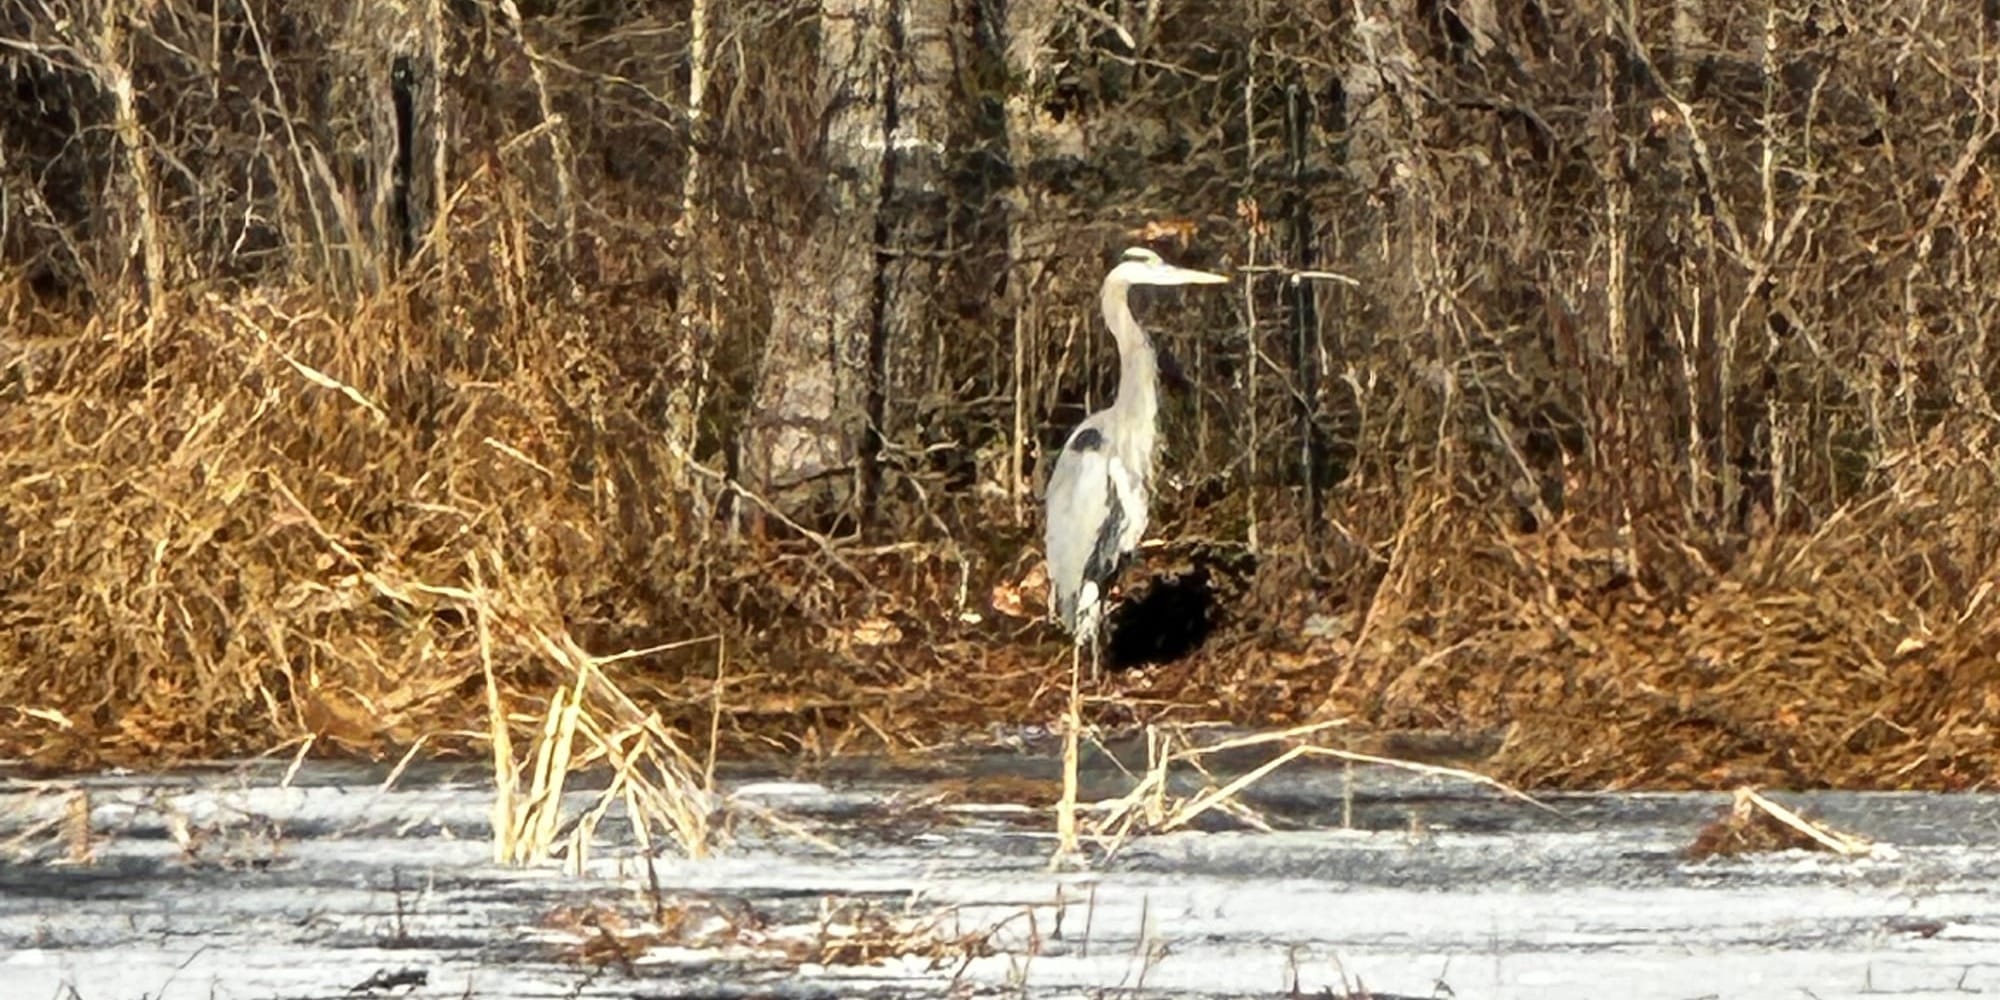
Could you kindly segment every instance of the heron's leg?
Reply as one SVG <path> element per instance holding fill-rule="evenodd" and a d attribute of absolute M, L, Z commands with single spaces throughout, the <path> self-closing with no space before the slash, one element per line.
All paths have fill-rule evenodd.
<path fill-rule="evenodd" d="M 1077 848 L 1078 760 L 1079 755 L 1081 687 L 1080 678 L 1081 643 L 1072 643 L 1072 665 L 1068 701 L 1062 717 L 1063 747 L 1062 795 L 1057 814 L 1058 844 L 1052 867 L 1075 853 Z"/>

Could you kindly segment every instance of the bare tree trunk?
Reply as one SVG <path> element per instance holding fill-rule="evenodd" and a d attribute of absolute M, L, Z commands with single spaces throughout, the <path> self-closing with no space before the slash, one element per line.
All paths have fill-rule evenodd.
<path fill-rule="evenodd" d="M 115 133 L 127 162 L 130 203 L 137 205 L 138 223 L 137 245 L 142 263 L 142 278 L 150 319 L 160 318 L 168 277 L 163 232 L 151 162 L 153 151 L 139 118 L 127 51 L 129 25 L 141 23 L 136 14 L 121 9 L 114 2 L 103 9 L 92 69 L 101 87 L 113 101 Z"/>
<path fill-rule="evenodd" d="M 332 145 L 359 159 L 365 168 L 350 178 L 321 169 L 319 176 L 347 236 L 346 270 L 359 288 L 371 294 L 392 287 L 399 269 L 414 255 L 431 207 L 429 179 L 417 169 L 419 153 L 427 153 L 433 134 L 424 129 L 431 109 L 423 104 L 429 88 L 436 85 L 437 64 L 423 43 L 427 40 L 421 7 L 398 7 L 391 10 L 349 9 L 337 27 L 339 41 L 329 52 L 334 78 L 346 81 L 334 88 L 330 100 L 354 108 L 354 120 L 334 127 Z"/>
<path fill-rule="evenodd" d="M 1032 307 L 1053 242 L 1039 190 L 1030 178 L 1037 161 L 1079 150 L 1061 140 L 1078 134 L 1075 126 L 1053 122 L 1041 109 L 1041 83 L 1048 70 L 1042 46 L 1055 27 L 1062 8 L 1060 0 L 1007 0 L 1001 35 L 1007 75 L 1017 88 L 1008 94 L 1005 105 L 1008 155 L 1016 183 L 1009 200 L 1007 283 L 1013 320 L 1014 348 L 1013 368 L 1014 438 L 1006 471 L 1008 492 L 1017 521 L 1024 519 L 1031 489 L 1025 469 L 1027 455 L 1031 447 L 1029 358 L 1036 357 L 1042 316 Z"/>
<path fill-rule="evenodd" d="M 562 272 L 566 293 L 574 299 L 577 294 L 577 286 L 569 268 L 573 258 L 576 230 L 576 212 L 572 194 L 573 144 L 567 122 L 556 109 L 542 54 L 526 33 L 522 16 L 515 0 L 500 0 L 500 7 L 527 60 L 541 117 L 541 123 L 547 130 L 554 190 L 553 195 L 557 229 L 556 259 Z"/>
<path fill-rule="evenodd" d="M 1353 27 L 1357 55 L 1341 71 L 1347 114 L 1346 171 L 1359 184 L 1381 192 L 1370 204 L 1352 247 L 1372 274 L 1362 282 L 1383 301 L 1384 326 L 1413 340 L 1427 332 L 1434 340 L 1443 341 L 1431 320 L 1430 301 L 1438 282 L 1435 210 L 1425 186 L 1428 169 L 1421 161 L 1423 138 L 1418 110 L 1421 64 L 1404 31 L 1423 24 L 1415 0 L 1385 0 L 1358 4 Z M 1411 561 L 1393 557 L 1360 625 L 1355 647 L 1363 649 L 1377 616 L 1398 614 L 1392 604 L 1423 600 L 1421 579 L 1414 575 Z M 1445 375 L 1434 388 L 1436 397 L 1422 400 L 1404 419 L 1418 426 L 1439 424 L 1439 411 L 1450 412 L 1454 391 L 1450 349 L 1438 342 L 1427 349 L 1413 344 L 1399 350 L 1435 358 Z M 1433 449 L 1428 474 L 1449 484 L 1456 473 L 1452 434 L 1434 432 Z M 1414 527 L 1418 501 L 1425 489 L 1409 490 L 1402 529 Z M 1343 688 L 1361 661 L 1356 657 L 1344 663 L 1332 686 Z"/>
<path fill-rule="evenodd" d="M 1296 410 L 1300 474 L 1305 497 L 1305 533 L 1308 553 L 1320 553 L 1321 511 L 1319 396 L 1321 345 L 1321 324 L 1315 282 L 1299 281 L 1291 283 L 1289 316 L 1293 341 L 1293 363 L 1298 379 Z M 1310 154 L 1310 112 L 1303 84 L 1295 77 L 1286 86 L 1287 113 L 1285 131 L 1293 191 L 1288 192 L 1287 221 L 1292 266 L 1306 271 L 1317 267 L 1318 224 L 1313 214 L 1306 176 Z"/>
<path fill-rule="evenodd" d="M 868 416 L 871 357 L 880 311 L 876 246 L 885 178 L 888 32 L 896 11 L 893 0 L 825 0 L 820 13 L 820 95 L 825 110 L 822 158 L 826 180 L 818 218 L 788 257 L 789 269 L 777 275 L 772 324 L 738 461 L 745 480 L 778 508 L 802 516 L 831 512 L 855 500 L 860 451 Z"/>
<path fill-rule="evenodd" d="M 710 133 L 705 111 L 711 71 L 710 42 L 712 0 L 694 0 L 690 13 L 688 108 L 690 141 L 681 186 L 681 205 L 672 234 L 679 257 L 679 296 L 675 304 L 674 351 L 671 359 L 664 431 L 671 455 L 668 475 L 682 496 L 696 497 L 686 465 L 697 448 L 697 425 L 708 385 L 708 361 L 712 347 L 711 284 L 704 271 L 710 262 L 702 236 L 711 231 L 707 217 L 713 211 L 703 196 L 704 152 Z"/>
<path fill-rule="evenodd" d="M 882 256 L 880 323 L 875 344 L 875 391 L 870 413 L 880 438 L 881 458 L 893 462 L 895 454 L 915 455 L 923 445 L 915 439 L 919 416 L 943 389 L 945 351 L 936 319 L 951 201 L 945 154 L 956 92 L 953 38 L 954 0 L 898 0 L 891 32 L 895 58 L 889 66 L 887 122 L 888 144 L 881 211 L 877 219 Z M 864 449 L 864 474 L 870 508 L 880 484 L 873 449 Z"/>
<path fill-rule="evenodd" d="M 1577 347 L 1568 354 L 1584 372 L 1592 417 L 1590 470 L 1595 478 L 1591 489 L 1606 499 L 1606 508 L 1615 520 L 1625 572 L 1638 574 L 1637 550 L 1632 546 L 1635 485 L 1615 471 L 1637 467 L 1643 452 L 1624 400 L 1642 380 L 1636 375 L 1630 335 L 1632 295 L 1633 192 L 1619 117 L 1621 91 L 1618 54 L 1607 48 L 1598 54 L 1599 89 L 1596 134 L 1604 158 L 1599 167 L 1604 193 L 1601 227 L 1604 232 L 1603 323 L 1577 322 L 1569 315 L 1551 316 L 1560 334 L 1572 336 Z M 1604 30 L 1607 37 L 1615 37 L 1615 24 L 1607 14 Z"/>
<path fill-rule="evenodd" d="M 1437 218 L 1427 189 L 1428 169 L 1421 158 L 1422 133 L 1418 93 L 1423 82 L 1415 77 L 1422 64 L 1404 31 L 1423 23 L 1416 0 L 1388 0 L 1361 4 L 1354 28 L 1361 57 L 1345 67 L 1342 86 L 1347 102 L 1350 139 L 1347 148 L 1347 172 L 1362 185 L 1379 185 L 1388 197 L 1369 200 L 1375 208 L 1370 242 L 1381 256 L 1373 262 L 1381 279 L 1380 292 L 1388 307 L 1390 329 L 1435 332 L 1430 320 L 1429 297 L 1438 284 L 1434 226 Z M 1428 353 L 1448 366 L 1451 352 L 1441 343 Z M 1440 453 L 1437 469 L 1450 470 L 1450 455 Z M 1449 396 L 1452 384 L 1446 378 L 1442 391 Z"/>
<path fill-rule="evenodd" d="M 931 341 L 950 205 L 945 154 L 956 94 L 953 34 L 956 0 L 828 0 L 821 12 L 821 94 L 827 108 L 823 154 L 828 178 L 819 217 L 793 259 L 801 266 L 780 286 L 755 401 L 756 411 L 739 457 L 746 479 L 782 510 L 810 517 L 844 508 L 865 518 L 874 509 L 883 450 L 909 444 L 926 399 L 938 386 L 944 347 Z"/>
<path fill-rule="evenodd" d="M 455 262 L 446 208 L 449 192 L 451 138 L 447 99 L 448 89 L 438 72 L 447 62 L 445 0 L 427 0 L 424 13 L 425 27 L 419 46 L 433 74 L 427 84 L 427 110 L 417 112 L 427 120 L 428 150 L 430 154 L 427 202 L 430 206 L 423 223 L 426 240 L 438 269 L 436 293 L 439 306 L 448 309 L 453 299 Z"/>
<path fill-rule="evenodd" d="M 1711 519 L 1734 504 L 1736 483 L 1728 459 L 1725 413 L 1728 376 L 1727 358 L 1718 340 L 1717 257 L 1711 224 L 1700 215 L 1701 184 L 1717 185 L 1718 178 L 1704 178 L 1687 128 L 1671 132 L 1677 177 L 1682 179 L 1673 202 L 1697 208 L 1679 223 L 1686 238 L 1681 239 L 1676 287 L 1679 315 L 1673 321 L 1682 358 L 1688 411 L 1687 456 L 1689 514 L 1698 519 Z M 1685 100 L 1693 88 L 1696 67 L 1709 44 L 1698 0 L 1675 0 L 1671 25 L 1671 84 L 1677 97 Z"/>

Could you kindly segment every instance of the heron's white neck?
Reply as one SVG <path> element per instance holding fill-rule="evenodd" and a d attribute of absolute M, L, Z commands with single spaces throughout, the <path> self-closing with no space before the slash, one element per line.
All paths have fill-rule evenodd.
<path fill-rule="evenodd" d="M 1117 343 L 1121 364 L 1120 377 L 1112 407 L 1130 419 L 1128 426 L 1140 428 L 1150 442 L 1157 415 L 1158 364 L 1153 346 L 1129 308 L 1126 282 L 1107 277 L 1101 291 L 1101 305 L 1103 316 Z"/>

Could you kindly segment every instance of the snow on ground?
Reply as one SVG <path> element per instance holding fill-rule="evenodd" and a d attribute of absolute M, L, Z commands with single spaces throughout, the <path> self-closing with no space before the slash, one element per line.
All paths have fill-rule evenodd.
<path fill-rule="evenodd" d="M 485 838 L 490 796 L 473 772 L 416 773 L 384 791 L 379 773 L 310 767 L 285 788 L 268 768 L 221 768 L 157 778 L 107 776 L 90 782 L 96 861 L 70 866 L 54 834 L 19 835 L 63 814 L 65 799 L 14 780 L 0 791 L 0 999 L 165 1000 L 334 997 L 1103 996 L 1389 995 L 1456 998 L 1941 997 L 2000 992 L 2000 797 L 1824 794 L 1784 797 L 1844 829 L 1896 845 L 1892 857 L 1851 860 L 1802 852 L 1691 862 L 1680 851 L 1724 796 L 1571 796 L 1555 801 L 1561 817 L 1459 787 L 1375 772 L 1349 788 L 1356 829 L 1328 828 L 1345 794 L 1320 771 L 1278 776 L 1258 790 L 1278 833 L 1215 829 L 1136 838 L 1086 871 L 1050 871 L 1043 820 L 1016 812 L 910 808 L 918 782 L 888 773 L 850 781 L 738 780 L 733 792 L 809 829 L 822 843 L 749 824 L 714 858 L 644 860 L 619 842 L 602 843 L 584 875 L 494 867 Z M 856 962 L 871 929 L 888 941 L 931 940 L 921 953 Z M 622 961 L 590 948 L 626 940 Z"/>

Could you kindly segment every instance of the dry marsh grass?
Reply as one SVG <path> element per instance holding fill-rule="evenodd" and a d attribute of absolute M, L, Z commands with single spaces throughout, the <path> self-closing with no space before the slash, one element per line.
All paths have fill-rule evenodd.
<path fill-rule="evenodd" d="M 428 740 L 447 753 L 489 736 L 503 783 L 525 782 L 498 829 L 543 847 L 556 830 L 547 810 L 572 765 L 610 763 L 627 776 L 605 794 L 645 803 L 655 817 L 698 776 L 675 733 L 619 691 L 614 656 L 585 654 L 572 630 L 597 565 L 644 560 L 596 526 L 634 511 L 551 470 L 575 462 L 626 463 L 589 445 L 588 431 L 519 353 L 444 402 L 434 386 L 459 372 L 415 365 L 453 352 L 386 305 L 345 318 L 271 296 L 190 295 L 131 331 L 83 330 L 48 377 L 62 387 L 7 408 L 7 506 L 35 608 L 11 621 L 15 665 L 0 681 L 1 699 L 25 712 L 21 745 L 36 763 L 159 761 L 308 735 L 326 752 L 375 753 Z M 560 368 L 553 344 L 486 331 L 484 351 L 544 353 L 541 365 Z M 676 838 L 700 841 L 698 816 L 671 822 Z M 532 734 L 517 762 L 508 734 Z"/>
<path fill-rule="evenodd" d="M 1786 850 L 1828 851 L 1844 858 L 1896 856 L 1893 846 L 1874 843 L 1866 838 L 1832 828 L 1805 817 L 1749 788 L 1735 789 L 1731 805 L 1697 833 L 1684 852 L 1692 860 Z"/>
<path fill-rule="evenodd" d="M 788 968 L 878 965 L 898 960 L 924 961 L 931 970 L 962 970 L 973 959 L 994 954 L 991 938 L 997 928 L 965 929 L 954 909 L 915 913 L 866 899 L 822 898 L 815 917 L 786 921 L 757 909 L 748 901 L 731 897 L 672 896 L 652 899 L 650 914 L 642 916 L 636 907 L 607 902 L 560 906 L 544 916 L 542 929 L 571 943 L 563 950 L 570 961 L 596 966 L 619 964 L 631 975 L 633 963 L 653 949 L 675 948 L 719 951 L 734 958 L 779 963 Z"/>

